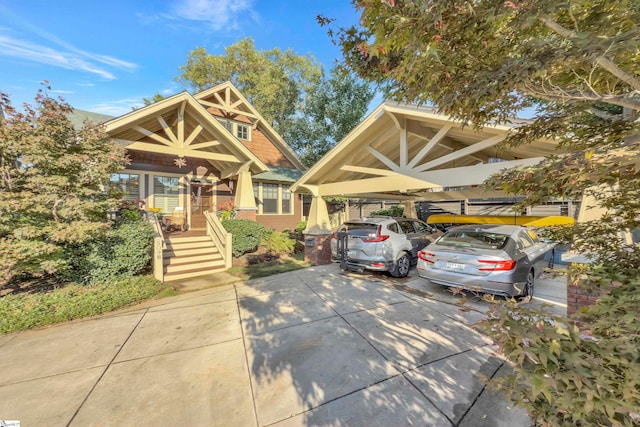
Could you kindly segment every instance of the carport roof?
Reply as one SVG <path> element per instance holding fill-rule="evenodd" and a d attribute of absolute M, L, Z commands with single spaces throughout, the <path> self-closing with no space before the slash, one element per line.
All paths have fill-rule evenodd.
<path fill-rule="evenodd" d="M 543 140 L 517 147 L 504 147 L 500 144 L 512 128 L 523 122 L 515 123 L 511 126 L 487 126 L 478 130 L 455 121 L 431 107 L 384 102 L 366 118 L 291 187 L 293 192 L 306 192 L 321 196 L 341 196 L 385 199 L 432 200 L 461 199 L 479 197 L 498 197 L 504 195 L 501 191 L 487 192 L 481 185 L 486 178 L 502 169 L 521 165 L 526 166 L 535 164 L 556 151 L 557 141 Z"/>

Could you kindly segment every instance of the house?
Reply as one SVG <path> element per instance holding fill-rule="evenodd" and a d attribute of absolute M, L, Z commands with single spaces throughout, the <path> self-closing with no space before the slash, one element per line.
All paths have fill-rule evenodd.
<path fill-rule="evenodd" d="M 111 182 L 121 190 L 126 200 L 142 200 L 147 208 L 160 208 L 160 215 L 171 215 L 176 208 L 184 209 L 186 228 L 190 230 L 204 230 L 203 212 L 213 212 L 234 205 L 236 217 L 253 220 L 278 231 L 293 229 L 302 218 L 302 199 L 289 192 L 287 188 L 302 175 L 305 168 L 290 147 L 231 83 L 227 82 L 194 95 L 183 92 L 116 118 L 76 110 L 73 120 L 79 123 L 81 119 L 104 122 L 107 134 L 126 148 L 131 162 L 125 169 L 113 176 Z"/>
<path fill-rule="evenodd" d="M 240 92 L 229 81 L 194 95 L 185 91 L 121 116 L 107 120 L 103 117 L 85 113 L 86 118 L 103 121 L 107 134 L 127 149 L 131 162 L 125 169 L 112 176 L 111 184 L 118 187 L 127 201 L 143 201 L 145 208 L 157 208 L 160 216 L 171 217 L 178 213 L 191 237 L 206 240 L 201 246 L 215 246 L 207 236 L 207 212 L 212 213 L 233 206 L 236 218 L 253 220 L 275 230 L 294 229 L 302 217 L 302 196 L 291 193 L 288 188 L 302 175 L 305 168 L 290 147 Z M 178 248 L 197 248 L 201 243 L 185 241 L 177 243 L 178 237 L 166 236 L 164 264 L 174 268 L 165 268 L 164 279 L 173 272 L 173 278 L 188 277 L 187 273 L 178 275 L 177 271 L 205 274 L 214 270 L 203 265 L 195 266 L 185 257 L 179 260 Z M 196 255 L 210 263 L 208 267 L 221 267 L 211 263 L 211 258 L 203 248 Z M 76 110 L 74 120 L 82 119 L 83 112 Z"/>

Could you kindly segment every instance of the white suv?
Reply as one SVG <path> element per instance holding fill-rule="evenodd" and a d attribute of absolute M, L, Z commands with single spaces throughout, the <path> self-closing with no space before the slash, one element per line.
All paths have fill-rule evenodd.
<path fill-rule="evenodd" d="M 366 217 L 347 221 L 334 232 L 330 243 L 333 261 L 341 263 L 341 268 L 362 272 L 366 270 L 379 271 L 388 271 L 392 277 L 406 277 L 411 266 L 417 263 L 417 253 L 427 245 L 435 240 L 441 233 L 435 228 L 417 219 L 407 218 L 377 217 Z"/>

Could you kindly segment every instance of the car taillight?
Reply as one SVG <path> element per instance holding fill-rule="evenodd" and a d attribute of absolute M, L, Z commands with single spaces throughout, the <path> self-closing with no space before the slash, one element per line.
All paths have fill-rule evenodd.
<path fill-rule="evenodd" d="M 479 267 L 479 270 L 484 271 L 506 271 L 514 269 L 516 265 L 516 260 L 478 260 L 479 263 L 489 264 L 486 266 Z"/>
<path fill-rule="evenodd" d="M 419 259 L 420 259 L 428 263 L 434 264 L 432 263 L 436 262 L 431 258 L 435 258 L 436 255 L 432 253 L 421 251 L 419 251 L 418 254 Z"/>
<path fill-rule="evenodd" d="M 372 242 L 374 243 L 381 242 L 386 240 L 391 236 L 387 235 L 382 235 L 380 234 L 381 228 L 382 227 L 378 226 L 376 234 L 371 234 L 365 238 L 361 238 L 363 242 Z"/>
<path fill-rule="evenodd" d="M 375 237 L 371 237 L 363 239 L 362 240 L 362 241 L 367 242 L 381 242 L 386 240 L 391 236 L 385 235 L 376 235 Z"/>

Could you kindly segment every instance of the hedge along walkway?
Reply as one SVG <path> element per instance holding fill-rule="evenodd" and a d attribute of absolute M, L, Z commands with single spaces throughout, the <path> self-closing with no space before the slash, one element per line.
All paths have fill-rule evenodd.
<path fill-rule="evenodd" d="M 81 286 L 73 284 L 45 293 L 29 293 L 11 294 L 0 298 L 0 333 L 8 333 L 106 313 L 121 308 L 146 300 L 155 296 L 166 296 L 174 294 L 173 289 L 162 284 L 150 276 L 137 276 L 135 277 L 122 279 L 113 283 L 89 286 Z"/>

